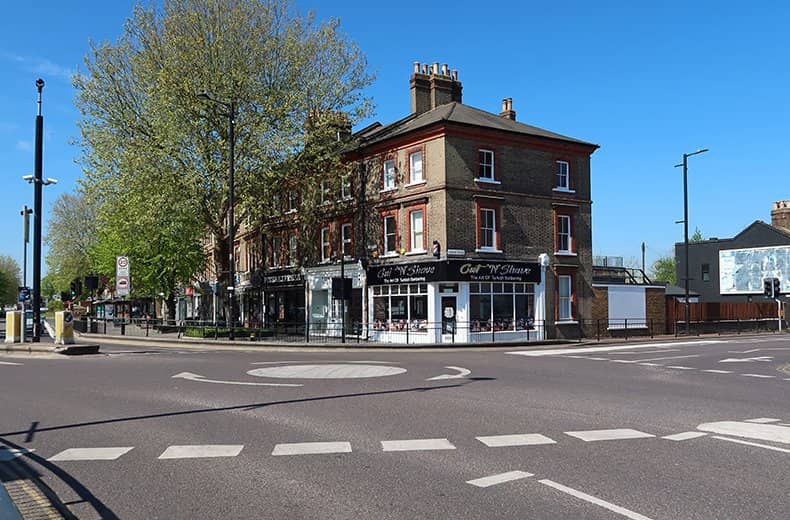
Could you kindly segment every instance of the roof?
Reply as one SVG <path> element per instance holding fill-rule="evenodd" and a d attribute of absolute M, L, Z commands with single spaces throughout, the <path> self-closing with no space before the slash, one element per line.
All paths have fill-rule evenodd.
<path fill-rule="evenodd" d="M 676 285 L 671 284 L 667 284 L 666 289 L 665 296 L 681 296 L 685 297 L 685 288 L 680 287 Z M 689 297 L 699 297 L 700 295 L 699 293 L 693 290 L 689 290 Z"/>
<path fill-rule="evenodd" d="M 764 228 L 790 240 L 790 231 L 772 225 L 760 220 L 756 220 L 733 237 L 729 238 L 715 238 L 698 241 L 689 241 L 690 245 L 729 242 L 735 241 L 743 236 L 748 234 L 758 228 Z M 676 242 L 676 246 L 685 244 L 683 242 Z"/>
<path fill-rule="evenodd" d="M 578 144 L 598 148 L 598 145 L 556 133 L 509 119 L 489 112 L 456 102 L 450 102 L 418 115 L 412 114 L 400 120 L 384 126 L 374 124 L 360 130 L 355 135 L 363 140 L 363 144 L 371 144 L 409 133 L 424 127 L 441 122 L 475 126 L 508 132 Z"/>

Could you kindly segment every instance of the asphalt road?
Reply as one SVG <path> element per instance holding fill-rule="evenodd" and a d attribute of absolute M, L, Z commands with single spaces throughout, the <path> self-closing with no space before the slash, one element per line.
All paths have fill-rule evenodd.
<path fill-rule="evenodd" d="M 770 335 L 651 343 L 455 351 L 403 351 L 387 350 L 280 352 L 103 345 L 103 355 L 68 358 L 52 356 L 0 357 L 0 444 L 30 451 L 16 459 L 30 465 L 78 518 L 169 519 L 179 518 L 334 519 L 767 519 L 788 520 L 790 510 L 790 336 Z M 0 460 L 14 456 L 8 448 L 0 451 Z"/>

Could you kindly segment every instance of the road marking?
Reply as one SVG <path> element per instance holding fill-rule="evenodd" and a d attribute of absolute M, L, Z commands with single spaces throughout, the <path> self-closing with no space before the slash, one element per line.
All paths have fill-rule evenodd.
<path fill-rule="evenodd" d="M 599 352 L 607 352 L 648 348 L 656 348 L 665 345 L 669 346 L 690 345 L 704 345 L 724 343 L 722 340 L 702 340 L 704 341 L 682 342 L 675 342 L 663 344 L 659 343 L 623 346 L 597 347 L 575 348 L 542 350 L 520 351 L 515 351 L 507 352 L 507 354 L 528 356 L 533 357 L 554 356 L 568 354 L 579 354 Z"/>
<path fill-rule="evenodd" d="M 614 360 L 611 360 L 611 362 L 616 363 L 632 364 L 638 362 L 635 360 L 631 360 L 618 359 Z"/>
<path fill-rule="evenodd" d="M 277 444 L 271 454 L 274 456 L 317 454 L 350 453 L 352 450 L 349 442 L 307 442 L 305 443 L 295 443 Z"/>
<path fill-rule="evenodd" d="M 534 476 L 534 474 L 521 471 L 512 471 L 503 473 L 480 478 L 467 481 L 467 483 L 477 487 L 484 488 L 503 483 L 521 479 Z"/>
<path fill-rule="evenodd" d="M 725 437 L 718 436 L 714 435 L 712 438 L 751 446 L 758 447 L 775 451 L 786 453 L 790 453 L 790 450 L 773 446 L 765 445 L 737 439 L 732 439 Z"/>
<path fill-rule="evenodd" d="M 719 374 L 730 374 L 734 373 L 731 371 L 721 370 L 709 369 L 705 369 L 707 370 L 702 370 L 702 372 L 712 373 Z"/>
<path fill-rule="evenodd" d="M 776 442 L 790 444 L 790 427 L 786 427 L 770 424 L 763 424 L 733 421 L 719 421 L 721 422 L 704 423 L 697 426 L 698 430 L 724 435 L 728 435 L 772 442 Z"/>
<path fill-rule="evenodd" d="M 260 377 L 279 378 L 314 379 L 343 379 L 364 378 L 383 377 L 406 373 L 406 369 L 399 367 L 376 365 L 342 364 L 310 364 L 306 365 L 293 365 L 259 368 L 248 371 L 247 374 Z"/>
<path fill-rule="evenodd" d="M 758 362 L 769 362 L 773 360 L 773 356 L 758 356 L 760 357 L 742 358 L 730 358 L 724 359 L 719 361 L 719 363 L 728 363 L 743 362 L 747 363 Z"/>
<path fill-rule="evenodd" d="M 172 378 L 179 378 L 194 381 L 209 383 L 250 386 L 262 386 L 285 387 L 300 387 L 304 385 L 300 384 L 291 384 L 269 383 L 248 382 L 240 381 L 231 381 L 207 379 L 200 375 L 188 372 L 183 372 L 172 376 Z"/>
<path fill-rule="evenodd" d="M 685 370 L 695 370 L 697 369 L 693 367 L 679 366 L 667 366 L 665 367 L 670 369 Z"/>
<path fill-rule="evenodd" d="M 242 450 L 244 445 L 174 445 L 169 447 L 157 458 L 162 459 L 206 458 L 215 457 L 236 457 Z"/>
<path fill-rule="evenodd" d="M 99 460 L 115 460 L 126 453 L 133 449 L 133 447 L 106 447 L 104 448 L 73 448 L 65 450 L 48 459 L 50 461 L 76 461 Z"/>
<path fill-rule="evenodd" d="M 636 364 L 638 364 L 644 366 L 651 366 L 655 367 L 658 366 L 662 366 L 661 364 L 645 362 L 640 362 Z"/>
<path fill-rule="evenodd" d="M 0 361 L 0 365 L 21 366 L 19 365 L 23 365 L 21 363 L 9 362 L 4 362 Z"/>
<path fill-rule="evenodd" d="M 547 479 L 538 480 L 540 483 L 580 499 L 604 508 L 633 520 L 651 520 L 650 518 L 622 507 L 603 500 L 593 496 L 563 485 Z"/>
<path fill-rule="evenodd" d="M 564 432 L 565 434 L 582 440 L 586 442 L 609 440 L 621 440 L 628 439 L 649 438 L 656 437 L 654 435 L 631 429 L 609 429 L 607 430 L 573 431 Z"/>
<path fill-rule="evenodd" d="M 777 423 L 780 422 L 780 419 L 770 418 L 757 418 L 753 419 L 748 419 L 743 422 L 745 422 L 761 424 L 773 423 Z"/>
<path fill-rule="evenodd" d="M 540 434 L 515 434 L 511 435 L 485 436 L 475 438 L 489 447 L 505 447 L 512 446 L 537 445 L 556 444 L 556 441 Z"/>
<path fill-rule="evenodd" d="M 642 351 L 632 352 L 616 352 L 612 355 L 637 355 L 658 354 L 662 354 L 668 352 L 677 352 L 682 349 L 660 349 L 658 350 L 646 352 Z"/>
<path fill-rule="evenodd" d="M 675 441 L 682 441 L 696 438 L 708 435 L 702 432 L 685 432 L 661 437 L 664 439 Z"/>
<path fill-rule="evenodd" d="M 764 378 L 774 378 L 777 376 L 770 375 L 754 374 L 749 373 L 745 374 L 739 374 L 744 377 Z"/>
<path fill-rule="evenodd" d="M 401 440 L 381 441 L 382 449 L 384 452 L 397 451 L 414 451 L 437 450 L 453 450 L 457 448 L 446 439 L 415 439 L 413 440 Z"/>
<path fill-rule="evenodd" d="M 761 351 L 783 351 L 790 350 L 790 347 L 786 347 L 784 348 L 757 348 L 749 350 L 743 351 L 730 351 L 730 353 L 746 354 Z"/>
<path fill-rule="evenodd" d="M 634 360 L 637 362 L 645 362 L 663 360 L 676 359 L 685 358 L 698 357 L 701 355 L 684 355 L 682 356 L 676 356 L 662 357 L 656 358 L 644 359 Z"/>
<path fill-rule="evenodd" d="M 470 370 L 461 367 L 449 366 L 444 367 L 444 368 L 457 371 L 459 372 L 456 374 L 444 374 L 430 378 L 426 379 L 426 381 L 430 381 L 450 379 L 454 379 L 463 378 L 471 374 Z"/>
<path fill-rule="evenodd" d="M 585 358 L 589 360 L 604 361 L 609 361 L 609 359 L 608 358 L 594 357 L 587 357 Z"/>
<path fill-rule="evenodd" d="M 0 446 L 0 462 L 8 462 L 14 459 L 25 455 L 36 450 L 33 449 L 24 449 L 26 448 L 19 449 L 13 448 L 9 448 L 5 446 Z"/>

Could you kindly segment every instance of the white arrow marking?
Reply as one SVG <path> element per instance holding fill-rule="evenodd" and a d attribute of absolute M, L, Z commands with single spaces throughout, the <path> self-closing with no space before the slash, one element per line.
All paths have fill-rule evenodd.
<path fill-rule="evenodd" d="M 445 374 L 426 379 L 426 381 L 443 380 L 447 379 L 451 379 L 462 378 L 471 374 L 471 371 L 467 369 L 461 367 L 447 366 L 446 368 L 451 370 L 455 370 L 459 372 L 458 374 Z"/>
<path fill-rule="evenodd" d="M 225 384 L 251 386 L 263 386 L 286 387 L 302 387 L 302 384 L 289 384 L 267 383 L 248 382 L 238 381 L 228 381 L 207 379 L 200 375 L 188 372 L 182 372 L 171 377 L 174 378 L 180 378 L 194 381 L 203 382 Z"/>
<path fill-rule="evenodd" d="M 718 361 L 721 363 L 736 362 L 769 362 L 774 358 L 771 356 L 758 356 L 760 357 L 744 358 L 730 358 Z"/>
<path fill-rule="evenodd" d="M 13 365 L 17 366 L 21 365 L 21 363 L 5 362 L 1 362 L 0 360 L 0 365 Z"/>

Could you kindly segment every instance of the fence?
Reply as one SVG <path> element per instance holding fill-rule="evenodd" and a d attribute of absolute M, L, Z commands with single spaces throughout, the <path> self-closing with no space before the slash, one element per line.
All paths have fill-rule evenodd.
<path fill-rule="evenodd" d="M 701 331 L 709 330 L 713 323 L 717 324 L 717 330 L 731 330 L 736 332 L 741 330 L 745 323 L 754 324 L 757 329 L 770 327 L 772 321 L 775 328 L 778 324 L 777 320 L 778 310 L 776 302 L 739 302 L 735 303 L 701 302 L 688 303 L 689 317 L 689 330 L 694 326 Z M 673 299 L 673 303 L 666 306 L 667 327 L 667 333 L 685 332 L 685 303 Z M 680 332 L 677 328 L 678 323 L 683 328 Z"/>

